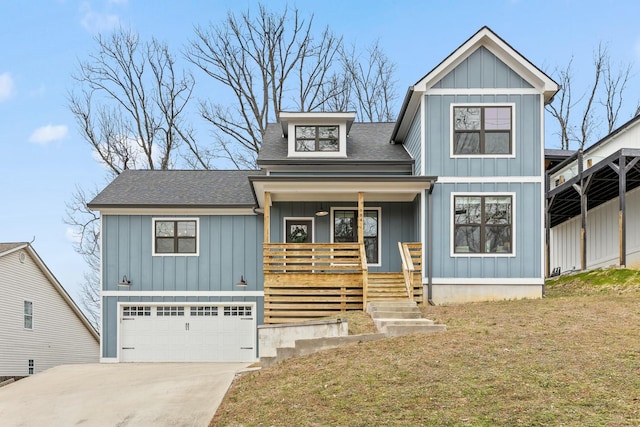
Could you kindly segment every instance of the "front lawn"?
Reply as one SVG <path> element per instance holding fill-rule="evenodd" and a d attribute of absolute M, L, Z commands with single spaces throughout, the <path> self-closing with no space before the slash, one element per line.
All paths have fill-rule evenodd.
<path fill-rule="evenodd" d="M 424 316 L 447 325 L 447 332 L 427 335 L 414 335 L 364 343 L 286 361 L 276 366 L 244 375 L 235 381 L 211 423 L 212 426 L 413 426 L 640 426 L 640 275 L 632 270 L 603 270 L 549 281 L 544 299 L 424 307 Z"/>

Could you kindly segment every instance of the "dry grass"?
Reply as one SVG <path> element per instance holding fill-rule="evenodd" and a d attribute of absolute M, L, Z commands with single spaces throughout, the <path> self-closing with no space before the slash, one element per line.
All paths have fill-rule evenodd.
<path fill-rule="evenodd" d="M 448 331 L 437 334 L 408 336 L 355 345 L 286 361 L 276 366 L 242 376 L 235 381 L 212 422 L 212 426 L 508 426 L 640 426 L 640 285 L 635 272 L 616 270 L 557 280 L 548 284 L 546 299 L 424 307 L 425 316 L 448 325 Z"/>

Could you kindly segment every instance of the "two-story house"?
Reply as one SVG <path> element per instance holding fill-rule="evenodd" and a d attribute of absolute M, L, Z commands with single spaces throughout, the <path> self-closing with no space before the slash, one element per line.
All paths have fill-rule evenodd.
<path fill-rule="evenodd" d="M 102 217 L 102 361 L 255 360 L 257 324 L 299 321 L 351 309 L 362 309 L 368 300 L 407 299 L 437 304 L 483 300 L 542 297 L 544 278 L 544 108 L 559 88 L 556 83 L 485 26 L 408 90 L 396 123 L 356 123 L 352 112 L 280 112 L 279 121 L 268 126 L 258 158 L 259 171 L 125 171 L 88 205 Z"/>

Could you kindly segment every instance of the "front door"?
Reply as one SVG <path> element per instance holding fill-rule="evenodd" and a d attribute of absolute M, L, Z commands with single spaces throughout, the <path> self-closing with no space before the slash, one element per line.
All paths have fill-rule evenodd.
<path fill-rule="evenodd" d="M 313 218 L 285 218 L 285 243 L 313 243 Z"/>

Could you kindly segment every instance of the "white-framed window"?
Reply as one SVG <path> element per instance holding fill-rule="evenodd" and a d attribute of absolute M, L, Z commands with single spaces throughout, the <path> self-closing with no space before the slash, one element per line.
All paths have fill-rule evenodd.
<path fill-rule="evenodd" d="M 515 157 L 515 104 L 511 103 L 493 104 L 486 104 L 482 103 L 470 104 L 451 104 L 451 157 Z"/>
<path fill-rule="evenodd" d="M 29 359 L 28 362 L 28 375 L 33 375 L 35 372 L 35 366 L 34 359 Z"/>
<path fill-rule="evenodd" d="M 307 122 L 303 120 L 288 123 L 288 158 L 326 158 L 347 157 L 347 129 L 346 122 L 342 120 L 333 120 L 328 118 L 325 120 L 315 120 Z"/>
<path fill-rule="evenodd" d="M 33 329 L 33 302 L 31 301 L 26 301 L 25 299 L 23 307 L 23 320 L 24 328 L 27 329 Z"/>
<path fill-rule="evenodd" d="M 295 152 L 339 152 L 339 125 L 295 125 Z"/>
<path fill-rule="evenodd" d="M 152 243 L 154 256 L 197 256 L 199 252 L 199 218 L 175 218 L 154 218 L 152 222 L 152 228 L 153 241 Z"/>
<path fill-rule="evenodd" d="M 451 256 L 515 256 L 515 193 L 453 193 L 451 197 L 452 214 L 451 241 Z"/>
<path fill-rule="evenodd" d="M 331 207 L 331 242 L 335 243 L 358 242 L 358 226 L 357 221 L 358 209 L 351 207 Z M 372 266 L 381 266 L 381 208 L 374 208 L 368 207 L 364 209 L 364 234 L 363 238 L 367 259 L 367 263 Z"/>

